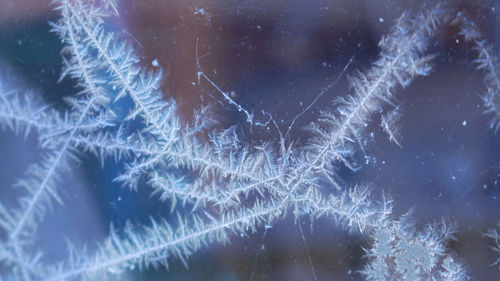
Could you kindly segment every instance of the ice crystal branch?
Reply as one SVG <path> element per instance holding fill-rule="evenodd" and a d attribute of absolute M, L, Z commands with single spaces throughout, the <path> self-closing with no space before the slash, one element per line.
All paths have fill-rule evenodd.
<path fill-rule="evenodd" d="M 485 73 L 484 80 L 486 91 L 487 92 L 482 95 L 483 103 L 486 108 L 485 113 L 494 115 L 489 126 L 497 132 L 500 128 L 500 63 L 492 46 L 488 43 L 475 23 L 466 17 L 463 11 L 459 11 L 452 23 L 460 27 L 460 33 L 466 40 L 474 44 L 473 50 L 477 53 L 477 57 L 474 61 L 477 65 L 477 69 L 481 70 Z"/>
<path fill-rule="evenodd" d="M 500 235 L 497 230 L 498 229 L 493 228 L 491 229 L 489 229 L 485 234 L 484 232 L 484 237 L 485 237 L 489 238 L 493 240 L 495 244 L 494 246 L 491 246 L 491 250 L 492 249 L 499 254 L 500 254 Z M 491 265 L 494 265 L 500 268 L 500 257 Z M 498 226 L 500 227 L 500 223 Z"/>
<path fill-rule="evenodd" d="M 174 229 L 166 222 L 152 222 L 152 226 L 144 228 L 140 231 L 128 228 L 125 235 L 121 237 L 114 232 L 110 237 L 101 247 L 96 256 L 89 259 L 80 264 L 68 264 L 69 270 L 61 270 L 65 267 L 56 268 L 52 276 L 48 280 L 66 280 L 72 277 L 82 275 L 94 278 L 110 273 L 119 273 L 136 265 L 143 266 L 155 266 L 159 264 L 166 265 L 169 257 L 175 257 L 186 263 L 186 259 L 201 247 L 215 241 L 225 244 L 229 242 L 229 234 L 246 235 L 251 232 L 256 232 L 259 225 L 271 223 L 285 214 L 283 202 L 272 204 L 265 204 L 258 202 L 249 209 L 243 208 L 234 212 L 227 212 L 218 219 L 209 215 L 206 219 L 195 214 L 189 221 L 179 218 L 178 226 Z M 333 197 L 328 200 L 321 199 L 318 193 L 308 198 L 296 199 L 298 203 L 314 203 L 309 206 L 308 214 L 317 217 L 324 215 L 330 215 L 350 226 L 364 229 L 368 224 L 372 225 L 378 213 L 373 211 L 366 189 L 360 188 L 344 194 L 339 198 Z"/>
<path fill-rule="evenodd" d="M 128 114 L 127 119 L 134 119 L 138 116 L 142 117 L 146 126 L 145 130 L 155 141 L 161 152 L 139 164 L 129 166 L 128 172 L 119 178 L 135 189 L 137 182 L 137 177 L 147 170 L 163 160 L 168 161 L 168 154 L 177 141 L 179 132 L 179 124 L 175 114 L 175 102 L 163 102 L 160 86 L 161 73 L 143 73 L 137 64 L 139 60 L 134 54 L 132 48 L 124 42 L 118 43 L 114 39 L 113 34 L 105 30 L 102 24 L 102 15 L 105 15 L 99 7 L 91 4 L 86 4 L 81 1 L 64 1 L 61 6 L 69 11 L 62 14 L 66 23 L 63 28 L 79 28 L 84 39 L 85 47 L 94 49 L 96 60 L 104 73 L 108 74 L 111 80 L 106 82 L 118 90 L 114 101 L 127 95 L 134 101 L 134 109 Z"/>
<path fill-rule="evenodd" d="M 390 141 L 394 142 L 397 145 L 402 149 L 402 145 L 400 139 L 399 141 L 400 135 L 400 128 L 398 124 L 399 121 L 402 115 L 398 106 L 395 109 L 381 117 L 381 126 L 386 134 L 388 135 Z"/>
<path fill-rule="evenodd" d="M 41 103 L 36 102 L 33 94 L 26 93 L 26 95 L 22 96 L 15 90 L 8 89 L 3 80 L 0 83 L 0 121 L 3 126 L 8 128 L 18 134 L 23 134 L 26 138 L 33 128 L 37 131 L 50 131 L 53 122 L 49 118 L 50 114 L 47 113 L 48 110 L 46 106 L 42 106 Z"/>
<path fill-rule="evenodd" d="M 84 53 L 75 38 L 74 31 L 70 28 L 63 31 L 62 27 L 66 24 L 54 25 L 54 29 L 64 38 L 68 40 L 70 44 L 67 50 L 71 53 L 73 63 L 79 67 L 68 68 L 71 75 L 76 78 L 82 78 L 81 85 L 84 89 L 81 93 L 84 98 L 67 100 L 72 110 L 61 119 L 55 111 L 51 111 L 50 117 L 42 113 L 43 109 L 32 110 L 29 102 L 24 102 L 24 108 L 20 107 L 16 99 L 7 100 L 5 96 L 1 98 L 3 102 L 11 101 L 5 113 L 18 114 L 18 120 L 6 119 L 8 124 L 15 124 L 26 123 L 27 133 L 32 125 L 38 129 L 40 141 L 43 147 L 49 147 L 41 164 L 32 165 L 28 171 L 27 178 L 19 181 L 17 185 L 25 189 L 25 195 L 19 199 L 19 208 L 12 210 L 0 205 L 1 224 L 8 234 L 8 240 L 7 244 L 16 255 L 21 267 L 24 279 L 31 280 L 30 274 L 26 269 L 26 257 L 22 255 L 21 245 L 25 244 L 24 240 L 31 240 L 38 222 L 53 199 L 61 203 L 55 187 L 64 167 L 68 167 L 68 158 L 74 158 L 73 153 L 74 148 L 71 144 L 72 137 L 80 130 L 94 131 L 96 124 L 98 129 L 109 125 L 104 114 L 98 115 L 97 119 L 89 119 L 90 114 L 94 112 L 108 100 L 94 83 L 91 70 L 93 65 L 88 63 Z M 61 142 L 56 147 L 47 144 L 57 135 L 67 136 L 66 140 Z M 63 9 L 63 14 L 68 12 Z M 92 122 L 90 126 L 88 121 Z"/>

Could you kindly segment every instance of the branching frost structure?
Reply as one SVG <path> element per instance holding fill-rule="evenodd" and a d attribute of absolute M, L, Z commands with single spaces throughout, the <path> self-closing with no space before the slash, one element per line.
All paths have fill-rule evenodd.
<path fill-rule="evenodd" d="M 406 12 L 398 18 L 390 33 L 380 41 L 380 55 L 371 68 L 350 78 L 354 93 L 348 93 L 337 100 L 336 107 L 326 111 L 309 129 L 312 135 L 306 147 L 299 147 L 281 138 L 278 152 L 268 143 L 252 147 L 238 135 L 238 129 L 234 127 L 210 134 L 208 142 L 202 142 L 199 135 L 211 126 L 208 107 L 195 112 L 191 125 L 184 125 L 178 118 L 174 99 L 164 100 L 160 87 L 162 72 L 146 73 L 130 44 L 112 33 L 105 24 L 106 18 L 117 14 L 116 3 L 109 1 L 98 2 L 73 0 L 58 0 L 55 4 L 62 18 L 51 26 L 67 45 L 62 54 L 65 67 L 64 75 L 78 81 L 79 94 L 67 101 L 71 109 L 65 114 L 36 102 L 33 96 L 9 90 L 6 82 L 0 80 L 0 125 L 25 135 L 36 130 L 40 146 L 46 150 L 42 163 L 34 165 L 19 184 L 26 191 L 15 208 L 0 207 L 0 224 L 8 234 L 0 246 L 0 261 L 13 269 L 7 279 L 18 280 L 71 280 L 78 279 L 101 280 L 135 268 L 167 266 L 170 259 L 177 258 L 187 265 L 189 257 L 201 248 L 214 243 L 229 243 L 232 236 L 257 232 L 262 225 L 270 225 L 288 215 L 331 218 L 351 231 L 358 231 L 371 237 L 372 246 L 366 250 L 367 264 L 361 273 L 369 280 L 465 280 L 468 274 L 446 247 L 449 240 L 454 238 L 455 229 L 443 220 L 418 232 L 406 217 L 398 219 L 392 215 L 391 200 L 374 198 L 366 186 L 344 187 L 337 179 L 335 168 L 341 164 L 354 169 L 349 156 L 363 148 L 365 135 L 363 130 L 374 114 L 384 111 L 384 106 L 392 103 L 394 94 L 411 83 L 415 77 L 430 75 L 432 57 L 427 50 L 440 26 L 451 22 L 462 26 L 462 35 L 474 42 L 478 57 L 478 68 L 485 71 L 488 94 L 483 96 L 487 112 L 497 114 L 491 125 L 498 130 L 498 65 L 494 55 L 470 22 L 462 14 L 454 15 L 440 4 L 417 14 Z M 126 161 L 126 168 L 117 180 L 136 190 L 143 180 L 153 187 L 154 193 L 162 200 L 170 201 L 173 211 L 181 203 L 192 211 L 186 215 L 178 215 L 177 221 L 153 220 L 149 226 L 128 226 L 122 231 L 113 231 L 94 254 L 86 255 L 73 249 L 68 259 L 56 265 L 43 265 L 33 241 L 37 226 L 53 200 L 60 201 L 57 190 L 57 179 L 64 174 L 67 161 L 76 158 L 75 151 L 91 151 L 103 161 L 107 158 Z M 126 116 L 112 110 L 117 101 L 126 99 L 132 103 Z M 141 121 L 142 129 L 130 133 L 123 125 L 132 121 Z M 393 125 L 386 122 L 385 129 L 397 144 Z M 187 169 L 189 177 L 180 177 L 178 172 Z M 325 190 L 325 185 L 336 187 L 334 191 Z"/>

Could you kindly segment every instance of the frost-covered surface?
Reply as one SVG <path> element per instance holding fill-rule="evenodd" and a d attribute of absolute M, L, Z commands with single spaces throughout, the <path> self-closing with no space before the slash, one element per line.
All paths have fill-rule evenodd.
<path fill-rule="evenodd" d="M 470 247 L 498 249 L 498 235 L 491 227 L 498 218 L 498 134 L 500 73 L 495 46 L 473 12 L 495 11 L 493 6 L 459 7 L 447 2 L 430 2 L 419 8 L 399 7 L 391 22 L 380 14 L 371 20 L 378 23 L 378 48 L 368 49 L 360 26 L 346 33 L 347 43 L 324 43 L 332 48 L 321 62 L 306 57 L 315 55 L 313 39 L 315 6 L 322 16 L 346 15 L 363 1 L 350 6 L 335 2 L 307 7 L 299 1 L 284 9 L 278 2 L 260 6 L 224 2 L 159 5 L 158 9 L 173 10 L 163 16 L 170 43 L 164 46 L 170 60 L 148 56 L 148 50 L 162 47 L 149 28 L 139 33 L 118 28 L 123 20 L 128 24 L 146 7 L 154 18 L 157 3 L 141 2 L 59 0 L 51 4 L 58 16 L 48 24 L 63 46 L 60 53 L 59 83 L 73 82 L 63 100 L 45 101 L 5 63 L 0 82 L 0 125 L 31 143 L 37 139 L 41 157 L 25 158 L 27 172 L 14 183 L 15 192 L 5 192 L 0 207 L 2 280 L 145 280 L 150 273 L 161 279 L 321 280 L 326 279 L 383 280 L 443 280 L 492 279 L 494 260 L 476 259 Z M 302 272 L 298 275 L 269 262 L 277 257 L 268 247 L 304 251 L 302 261 L 286 267 Z M 255 38 L 235 32 L 236 43 L 228 39 L 221 15 L 236 17 L 243 14 L 247 28 L 255 28 Z M 479 87 L 462 90 L 456 72 L 444 79 L 443 70 L 449 58 L 456 58 Z M 221 41 L 234 46 L 236 57 L 248 57 L 244 72 L 223 69 L 211 57 L 222 59 L 221 65 L 231 65 L 231 54 L 223 54 Z M 210 266 L 215 258 L 246 251 L 248 261 L 215 271 Z M 293 99 L 281 92 L 278 104 L 275 96 L 258 93 L 271 91 L 282 72 L 290 76 L 286 88 L 299 91 Z M 303 16 L 287 21 L 288 27 L 273 26 L 259 17 L 269 14 L 280 23 L 280 17 Z M 486 238 L 470 244 L 466 235 L 494 238 L 495 246 Z M 249 71 L 273 53 L 267 68 Z M 116 214 L 103 222 L 98 209 Z M 335 33 L 325 30 L 326 42 L 335 42 Z M 333 20 L 328 23 L 334 31 L 345 22 Z M 181 39 L 192 42 L 178 49 L 174 46 Z M 203 258 L 207 250 L 218 249 L 212 258 Z M 251 89 L 257 89 L 252 98 L 240 96 Z M 90 184 L 81 183 L 82 174 L 89 174 Z M 255 241 L 251 247 L 238 245 L 243 240 Z M 187 50 L 191 51 L 179 69 L 179 61 Z M 189 95 L 194 91 L 201 97 L 195 103 Z M 449 46 L 449 33 L 458 46 Z M 308 74 L 311 64 L 320 70 Z M 211 44 L 209 33 L 220 42 Z M 280 104 L 291 108 L 283 114 Z M 190 75 L 178 78 L 186 68 Z M 327 258 L 321 255 L 341 251 Z M 266 80 L 266 71 L 274 74 Z"/>

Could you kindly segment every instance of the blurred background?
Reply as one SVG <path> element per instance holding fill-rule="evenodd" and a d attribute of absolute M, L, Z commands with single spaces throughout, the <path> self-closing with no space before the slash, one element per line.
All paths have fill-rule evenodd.
<path fill-rule="evenodd" d="M 130 0 L 118 2 L 119 17 L 109 20 L 117 36 L 131 42 L 145 68 L 156 70 L 163 67 L 163 92 L 177 101 L 180 113 L 187 123 L 194 109 L 209 103 L 222 129 L 240 123 L 242 136 L 252 144 L 278 139 L 278 130 L 286 132 L 295 117 L 311 104 L 325 86 L 329 88 L 310 109 L 300 116 L 291 129 L 289 139 L 305 145 L 310 134 L 302 128 L 317 119 L 321 110 L 332 108 L 335 98 L 352 94 L 347 77 L 370 68 L 380 52 L 378 42 L 405 10 L 418 11 L 429 4 L 424 1 L 343 1 L 337 0 L 325 1 L 253 1 Z M 432 44 L 430 52 L 436 54 L 432 75 L 418 78 L 406 89 L 397 89 L 394 103 L 402 113 L 400 147 L 389 140 L 380 127 L 380 115 L 375 116 L 367 129 L 365 152 L 354 156 L 359 168 L 354 172 L 344 167 L 338 167 L 339 178 L 345 186 L 368 185 L 378 194 L 386 193 L 394 199 L 395 215 L 410 212 L 418 228 L 443 217 L 459 225 L 458 240 L 448 245 L 468 268 L 472 280 L 497 280 L 500 269 L 490 266 L 499 256 L 489 248 L 493 243 L 481 235 L 500 222 L 500 134 L 489 128 L 492 115 L 485 115 L 480 96 L 485 92 L 482 73 L 471 63 L 475 57 L 471 44 L 464 43 L 454 27 L 443 26 Z M 358 272 L 367 261 L 363 249 L 371 245 L 366 236 L 345 231 L 328 219 L 311 222 L 305 218 L 298 221 L 289 218 L 247 237 L 232 237 L 230 245 L 213 245 L 190 257 L 187 270 L 180 261 L 172 260 L 169 270 L 134 271 L 122 280 L 137 280 L 363 280 Z M 66 238 L 78 248 L 87 245 L 89 253 L 107 236 L 111 222 L 118 230 L 128 221 L 137 224 L 148 223 L 149 217 L 160 218 L 170 215 L 170 205 L 150 197 L 151 190 L 146 188 L 134 193 L 112 181 L 124 164 L 106 160 L 103 165 L 92 155 L 80 154 L 80 160 L 63 177 L 60 185 L 64 206 L 55 205 L 40 226 L 37 243 L 44 254 L 43 261 L 54 262 L 66 258 Z M 67 78 L 58 83 L 62 64 L 60 53 L 64 45 L 47 23 L 60 17 L 48 0 L 0 0 L 0 75 L 16 87 L 35 91 L 49 104 L 64 111 L 66 106 L 61 98 L 76 94 L 75 82 Z M 41 160 L 34 134 L 25 139 L 5 130 L 0 133 L 0 154 L 1 202 L 14 207 L 18 191 L 12 187 L 31 164 Z M 498 55 L 500 4 L 496 1 L 449 1 L 452 8 L 465 10 L 479 26 Z M 200 66 L 209 79 L 264 123 L 268 118 L 263 111 L 271 114 L 278 127 L 250 127 L 245 122 L 246 116 L 229 105 L 209 82 L 198 78 L 196 48 Z"/>

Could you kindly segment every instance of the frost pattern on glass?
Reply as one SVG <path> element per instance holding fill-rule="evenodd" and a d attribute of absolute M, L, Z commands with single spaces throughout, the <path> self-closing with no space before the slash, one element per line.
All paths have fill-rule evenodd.
<path fill-rule="evenodd" d="M 117 17 L 117 3 L 110 1 L 57 0 L 55 4 L 62 18 L 51 26 L 67 46 L 61 54 L 65 67 L 63 78 L 78 80 L 78 93 L 67 100 L 71 110 L 61 113 L 39 101 L 23 88 L 9 88 L 9 79 L 0 80 L 0 121 L 3 127 L 24 135 L 36 131 L 44 156 L 40 163 L 34 163 L 18 184 L 24 191 L 15 209 L 0 206 L 0 225 L 8 234 L 0 245 L 0 260 L 11 270 L 3 276 L 7 280 L 102 280 L 136 268 L 166 267 L 171 259 L 180 259 L 187 267 L 190 258 L 201 248 L 216 243 L 227 244 L 237 236 L 257 232 L 290 214 L 294 216 L 327 217 L 351 231 L 363 233 L 370 238 L 371 246 L 366 249 L 366 264 L 362 272 L 367 280 L 467 280 L 466 271 L 446 244 L 455 238 L 455 227 L 443 220 L 417 232 L 408 216 L 397 217 L 392 214 L 391 200 L 386 197 L 374 197 L 367 186 L 347 187 L 337 180 L 336 168 L 340 163 L 355 170 L 350 155 L 365 146 L 366 125 L 375 113 L 383 112 L 383 105 L 393 102 L 398 89 L 408 87 L 416 77 L 431 75 L 433 55 L 427 51 L 441 25 L 455 24 L 460 26 L 460 34 L 475 44 L 478 69 L 485 72 L 485 84 L 488 91 L 483 97 L 486 113 L 493 114 L 492 128 L 499 129 L 499 67 L 496 57 L 479 32 L 461 11 L 457 13 L 440 4 L 420 12 L 405 12 L 397 20 L 389 33 L 380 40 L 380 55 L 370 69 L 351 78 L 352 93 L 347 93 L 337 100 L 335 107 L 321 114 L 309 128 L 311 135 L 307 146 L 301 147 L 281 138 L 278 152 L 268 143 L 252 147 L 236 127 L 209 134 L 209 142 L 199 139 L 200 132 L 206 132 L 214 121 L 209 109 L 205 107 L 195 112 L 189 126 L 181 122 L 173 99 L 164 100 L 160 85 L 162 73 L 145 71 L 129 43 L 110 31 L 106 24 L 107 17 Z M 177 222 L 152 219 L 149 225 L 127 225 L 124 229 L 112 230 L 110 235 L 93 254 L 71 248 L 69 258 L 56 265 L 43 264 L 35 244 L 36 231 L 51 205 L 60 201 L 58 181 L 70 161 L 78 161 L 79 151 L 90 151 L 102 159 L 125 160 L 127 164 L 116 180 L 133 189 L 140 188 L 139 182 L 145 179 L 160 199 L 172 201 L 172 212 L 178 206 L 188 206 L 192 212 L 177 215 Z M 396 135 L 397 119 L 390 112 L 382 121 L 382 126 L 394 143 L 401 145 Z M 126 115 L 112 111 L 113 104 L 127 98 L 133 103 Z M 127 123 L 140 121 L 141 127 L 131 133 Z M 486 235 L 498 242 L 498 235 L 492 230 Z M 337 188 L 328 193 L 323 188 L 326 183 Z"/>

